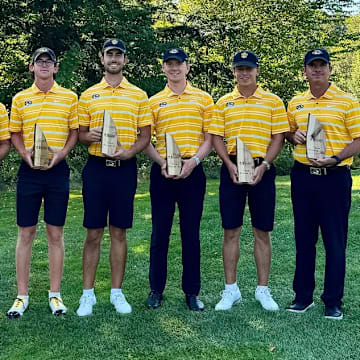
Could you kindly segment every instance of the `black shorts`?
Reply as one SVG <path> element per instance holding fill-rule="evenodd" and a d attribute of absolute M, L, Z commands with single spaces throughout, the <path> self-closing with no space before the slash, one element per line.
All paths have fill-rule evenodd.
<path fill-rule="evenodd" d="M 92 229 L 104 228 L 107 224 L 107 218 L 109 213 L 109 224 L 119 228 L 126 229 L 132 227 L 133 215 L 133 206 L 137 183 L 137 169 L 135 157 L 129 160 L 121 161 L 120 167 L 107 167 L 104 158 L 94 156 L 90 156 L 88 161 L 83 170 L 82 176 L 83 182 L 83 186 L 82 190 L 84 206 L 84 218 L 83 225 L 85 228 Z"/>
<path fill-rule="evenodd" d="M 271 166 L 271 169 L 265 172 L 261 181 L 254 186 L 246 184 L 234 184 L 229 174 L 227 167 L 223 164 L 221 168 L 220 184 L 219 193 L 220 209 L 222 220 L 222 225 L 224 229 L 234 229 L 243 225 L 243 216 L 247 197 L 251 216 L 252 226 L 260 230 L 268 232 L 273 230 L 275 207 L 275 181 L 276 171 L 274 166 Z"/>
<path fill-rule="evenodd" d="M 39 212 L 43 199 L 44 201 L 44 221 L 48 224 L 56 226 L 64 226 L 66 215 L 69 196 L 69 177 L 70 171 L 65 159 L 54 167 L 48 170 L 36 170 L 31 168 L 23 161 L 20 166 L 18 173 L 17 194 L 17 225 L 23 227 L 37 225 Z"/>

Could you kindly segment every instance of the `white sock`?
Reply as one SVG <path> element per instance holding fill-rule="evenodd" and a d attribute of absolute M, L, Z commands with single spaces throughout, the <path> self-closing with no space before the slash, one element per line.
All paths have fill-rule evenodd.
<path fill-rule="evenodd" d="M 236 281 L 235 283 L 231 284 L 225 284 L 225 290 L 230 290 L 232 292 L 236 292 L 238 290 L 238 286 Z"/>
<path fill-rule="evenodd" d="M 264 290 L 268 288 L 268 286 L 262 286 L 258 285 L 256 289 L 256 291 L 260 291 L 259 292 Z"/>
<path fill-rule="evenodd" d="M 119 293 L 122 293 L 122 289 L 120 288 L 112 288 L 111 291 L 111 296 Z"/>
<path fill-rule="evenodd" d="M 83 295 L 91 296 L 95 296 L 94 292 L 94 288 L 90 288 L 92 289 L 83 289 Z"/>
<path fill-rule="evenodd" d="M 49 299 L 53 297 L 61 297 L 60 294 L 60 292 L 53 292 L 49 291 Z"/>

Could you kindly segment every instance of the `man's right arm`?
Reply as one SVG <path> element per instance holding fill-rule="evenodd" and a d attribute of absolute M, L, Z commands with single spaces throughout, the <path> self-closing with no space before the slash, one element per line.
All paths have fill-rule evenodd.
<path fill-rule="evenodd" d="M 96 142 L 100 142 L 101 140 L 102 131 L 101 127 L 96 127 L 91 130 L 90 131 L 88 126 L 84 126 L 80 125 L 79 128 L 79 138 L 80 142 L 88 146 L 92 144 L 90 143 Z"/>
<path fill-rule="evenodd" d="M 23 137 L 21 132 L 12 132 L 11 135 L 11 142 L 16 149 L 19 154 L 28 165 L 32 168 L 33 168 L 33 164 L 31 154 L 32 156 L 32 149 L 30 150 L 26 150 L 24 143 Z"/>
<path fill-rule="evenodd" d="M 169 176 L 167 172 L 167 163 L 165 159 L 160 156 L 160 155 L 151 143 L 142 151 L 146 154 L 155 162 L 160 165 L 162 175 L 167 178 L 172 178 L 175 176 Z"/>
<path fill-rule="evenodd" d="M 212 136 L 213 144 L 214 147 L 218 155 L 222 160 L 227 167 L 231 178 L 233 182 L 237 184 L 239 183 L 237 175 L 237 167 L 231 160 L 228 154 L 225 146 L 224 141 L 222 136 L 213 134 Z"/>

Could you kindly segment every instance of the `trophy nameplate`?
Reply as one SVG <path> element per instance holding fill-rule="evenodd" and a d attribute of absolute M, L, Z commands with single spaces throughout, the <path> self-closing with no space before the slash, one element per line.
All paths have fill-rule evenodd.
<path fill-rule="evenodd" d="M 105 155 L 112 155 L 116 152 L 118 143 L 117 129 L 111 116 L 110 115 L 109 111 L 105 110 L 104 112 L 103 119 L 102 133 L 101 142 L 101 152 Z"/>
<path fill-rule="evenodd" d="M 34 166 L 37 167 L 45 167 L 49 165 L 49 148 L 45 137 L 43 132 L 38 124 L 35 124 L 34 135 Z"/>
<path fill-rule="evenodd" d="M 255 166 L 254 161 L 249 150 L 244 142 L 238 138 L 236 138 L 237 159 L 238 181 L 241 183 L 248 183 L 253 181 Z"/>
<path fill-rule="evenodd" d="M 167 171 L 168 175 L 180 175 L 181 171 L 182 164 L 181 155 L 179 148 L 176 142 L 173 137 L 169 134 L 165 132 L 166 151 Z"/>
<path fill-rule="evenodd" d="M 306 139 L 306 155 L 308 159 L 314 159 L 312 160 L 320 159 L 325 157 L 326 147 L 326 140 L 325 133 L 320 122 L 316 118 L 314 115 L 310 114 L 308 116 L 307 130 Z"/>

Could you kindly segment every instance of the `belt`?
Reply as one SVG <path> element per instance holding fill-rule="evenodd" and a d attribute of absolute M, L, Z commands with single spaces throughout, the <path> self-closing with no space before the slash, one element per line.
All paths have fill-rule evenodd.
<path fill-rule="evenodd" d="M 102 157 L 91 155 L 89 155 L 89 160 L 93 161 L 100 162 L 106 167 L 117 168 L 124 164 L 134 160 L 136 158 L 134 158 L 127 160 L 109 159 L 111 158 Z"/>
<path fill-rule="evenodd" d="M 257 167 L 261 165 L 264 160 L 264 158 L 260 157 L 257 157 L 253 158 L 253 159 L 255 167 Z M 237 164 L 237 156 L 235 155 L 229 155 L 230 160 L 235 164 Z"/>
<path fill-rule="evenodd" d="M 348 170 L 351 168 L 347 165 L 343 166 L 321 167 L 316 167 L 309 165 L 304 164 L 297 161 L 294 162 L 294 167 L 300 170 L 306 171 L 307 172 L 312 175 L 319 176 L 329 175 L 333 173 Z"/>

